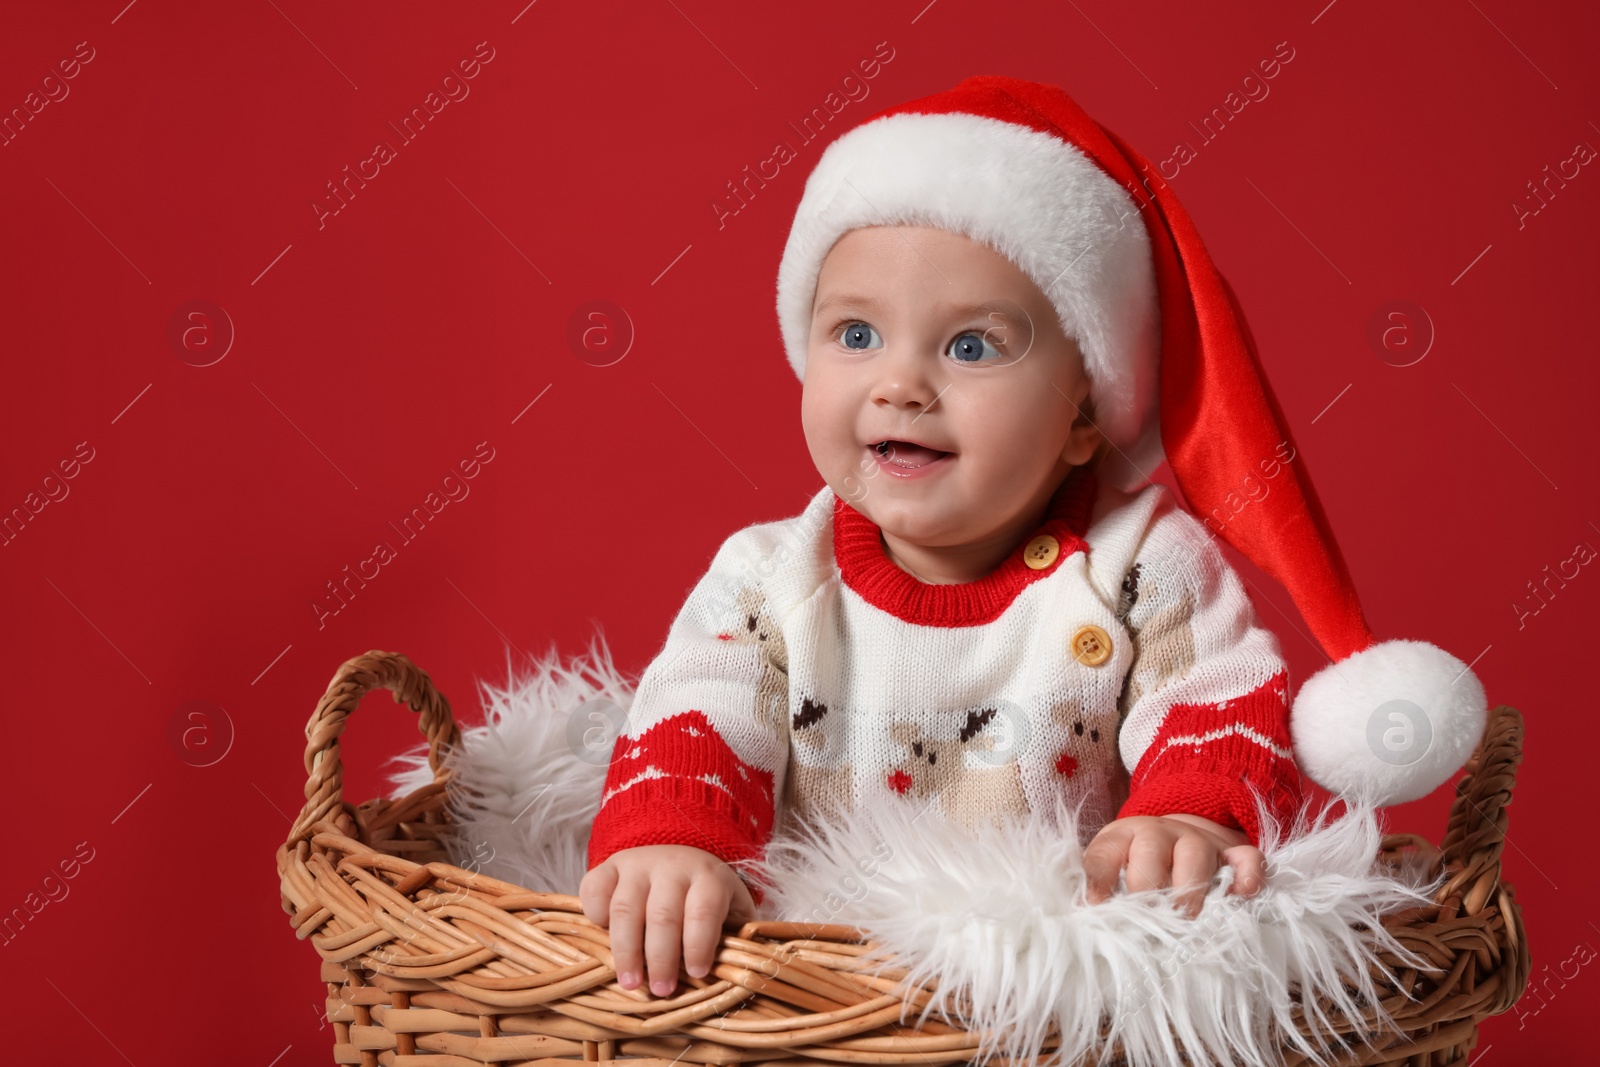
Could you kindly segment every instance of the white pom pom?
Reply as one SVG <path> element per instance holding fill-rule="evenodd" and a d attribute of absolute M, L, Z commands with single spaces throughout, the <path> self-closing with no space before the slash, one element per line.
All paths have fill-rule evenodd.
<path fill-rule="evenodd" d="M 1380 807 L 1424 797 L 1449 780 L 1468 760 L 1483 734 L 1488 716 L 1485 688 L 1464 662 L 1430 643 L 1408 640 L 1380 642 L 1318 671 L 1302 685 L 1291 709 L 1290 728 L 1295 758 L 1303 773 L 1330 793 L 1358 796 Z"/>

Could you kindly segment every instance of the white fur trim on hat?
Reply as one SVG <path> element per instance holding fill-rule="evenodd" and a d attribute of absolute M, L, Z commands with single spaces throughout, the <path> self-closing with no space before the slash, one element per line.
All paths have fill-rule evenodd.
<path fill-rule="evenodd" d="M 1063 330 L 1083 351 L 1098 427 L 1112 443 L 1113 470 L 1101 469 L 1102 477 L 1127 488 L 1138 483 L 1161 461 L 1157 413 L 1158 304 L 1148 233 L 1134 199 L 1081 150 L 1057 136 L 996 119 L 961 113 L 896 113 L 849 130 L 826 149 L 808 179 L 779 266 L 776 306 L 788 361 L 803 381 L 816 284 L 823 260 L 838 238 L 855 227 L 895 224 L 930 225 L 982 241 L 1015 263 L 1053 303 Z"/>
<path fill-rule="evenodd" d="M 1291 709 L 1290 730 L 1296 762 L 1307 776 L 1331 793 L 1363 797 L 1376 806 L 1393 805 L 1427 796 L 1463 766 L 1481 739 L 1488 719 L 1485 687 L 1463 661 L 1431 644 L 1412 639 L 1376 643 L 1318 671 L 1302 685 Z"/>

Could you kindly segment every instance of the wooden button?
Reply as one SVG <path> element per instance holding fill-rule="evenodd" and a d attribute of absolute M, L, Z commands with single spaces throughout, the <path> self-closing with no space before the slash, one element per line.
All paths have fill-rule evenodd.
<path fill-rule="evenodd" d="M 1075 660 L 1087 666 L 1099 666 L 1108 660 L 1112 653 L 1112 643 L 1110 637 L 1105 630 L 1095 625 L 1090 624 L 1082 627 L 1075 632 L 1070 641 L 1070 648 Z"/>
<path fill-rule="evenodd" d="M 1049 567 L 1059 557 L 1060 549 L 1058 539 L 1048 534 L 1040 534 L 1030 540 L 1024 550 L 1023 559 L 1029 568 L 1039 570 Z"/>

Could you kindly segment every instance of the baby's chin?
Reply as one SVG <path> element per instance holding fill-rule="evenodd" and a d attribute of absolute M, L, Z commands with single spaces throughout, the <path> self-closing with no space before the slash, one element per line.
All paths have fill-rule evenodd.
<path fill-rule="evenodd" d="M 851 505 L 884 531 L 904 543 L 925 548 L 944 548 L 959 547 L 976 539 L 968 529 L 963 510 L 955 501 L 937 499 L 938 494 L 930 494 L 927 500 L 905 499 L 889 500 L 882 494 L 874 495 L 870 490 L 866 497 Z"/>

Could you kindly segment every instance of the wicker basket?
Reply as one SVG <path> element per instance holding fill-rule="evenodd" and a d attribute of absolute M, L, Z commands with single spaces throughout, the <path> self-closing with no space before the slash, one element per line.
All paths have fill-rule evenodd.
<path fill-rule="evenodd" d="M 307 725 L 305 804 L 277 855 L 282 905 L 297 933 L 320 952 L 336 1063 L 408 1067 L 464 1067 L 626 1059 L 631 1067 L 786 1060 L 797 1063 L 941 1064 L 974 1058 L 981 1035 L 935 1020 L 902 1024 L 903 1013 L 927 1003 L 930 986 L 905 989 L 893 967 L 869 975 L 851 965 L 867 948 L 856 927 L 757 921 L 724 931 L 715 967 L 703 980 L 680 973 L 680 993 L 667 999 L 617 985 L 607 930 L 588 921 L 576 896 L 534 891 L 452 865 L 439 835 L 449 825 L 441 758 L 461 738 L 447 701 L 404 655 L 373 651 L 342 664 Z M 1522 714 L 1505 705 L 1492 710 L 1483 740 L 1459 783 L 1441 848 L 1414 833 L 1385 836 L 1379 858 L 1394 863 L 1407 851 L 1449 876 L 1431 905 L 1390 915 L 1383 924 L 1403 945 L 1428 957 L 1442 972 L 1434 975 L 1403 967 L 1374 974 L 1384 1007 L 1405 1031 L 1376 1034 L 1364 1019 L 1340 1019 L 1343 1034 L 1362 1034 L 1343 1064 L 1436 1067 L 1465 1063 L 1483 1018 L 1510 1010 L 1527 984 L 1531 962 L 1512 886 L 1501 882 L 1500 859 L 1523 734 Z M 377 797 L 354 808 L 343 800 L 339 737 L 362 696 L 381 686 L 418 713 L 436 780 L 397 801 Z M 1293 1067 L 1305 1058 L 1285 1047 L 1284 1062 Z"/>

